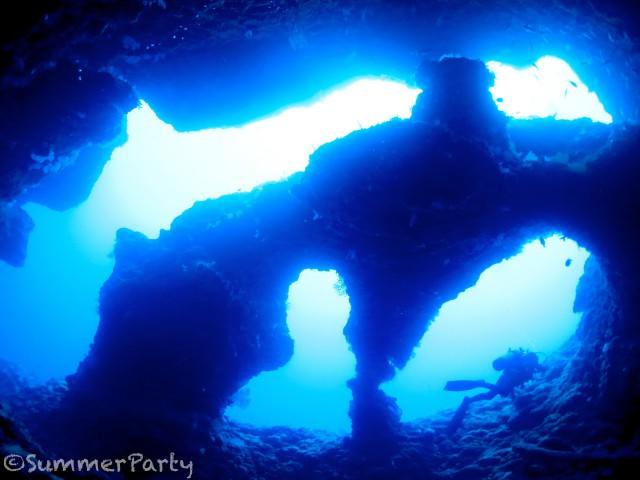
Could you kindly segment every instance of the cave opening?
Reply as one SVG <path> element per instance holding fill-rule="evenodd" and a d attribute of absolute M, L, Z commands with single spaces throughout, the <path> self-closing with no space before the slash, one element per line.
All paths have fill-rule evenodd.
<path fill-rule="evenodd" d="M 0 323 L 0 342 L 5 358 L 17 364 L 39 381 L 72 373 L 86 353 L 97 326 L 98 291 L 113 269 L 111 253 L 116 230 L 125 226 L 153 238 L 177 216 L 197 201 L 239 191 L 246 191 L 266 182 L 277 181 L 305 168 L 310 154 L 318 147 L 356 130 L 370 127 L 395 117 L 408 118 L 420 90 L 402 82 L 379 78 L 360 78 L 318 96 L 307 104 L 285 109 L 276 114 L 239 127 L 180 132 L 161 120 L 145 102 L 127 116 L 127 142 L 114 151 L 86 201 L 71 210 L 59 212 L 35 203 L 26 203 L 25 208 L 35 221 L 36 227 L 29 246 L 27 263 L 21 270 L 0 263 L 0 313 L 3 318 L 20 320 Z M 486 62 L 497 78 L 492 93 L 498 104 L 512 117 L 554 115 L 558 118 L 577 118 L 584 116 L 606 123 L 610 118 L 593 92 L 589 92 L 565 62 L 553 57 L 544 57 L 525 70 L 497 62 Z M 547 98 L 537 104 L 526 103 L 523 90 L 513 86 L 523 84 L 523 74 L 532 77 L 524 82 L 528 87 L 538 82 L 536 99 Z M 69 299 L 59 292 L 83 292 Z M 43 307 L 54 314 L 44 317 L 40 313 Z M 24 200 L 35 202 L 37 196 L 30 198 L 28 192 Z M 578 104 L 583 110 L 570 111 Z M 18 287 L 19 295 L 11 294 Z"/>
<path fill-rule="evenodd" d="M 398 370 L 394 378 L 382 387 L 388 395 L 396 398 L 405 422 L 429 416 L 444 410 L 457 407 L 465 396 L 482 391 L 452 392 L 443 390 L 447 381 L 461 379 L 481 379 L 495 384 L 501 373 L 492 368 L 493 360 L 503 355 L 510 349 L 523 348 L 537 353 L 541 362 L 564 346 L 574 336 L 582 315 L 573 311 L 577 285 L 582 275 L 589 252 L 574 241 L 558 234 L 535 239 L 525 245 L 520 253 L 486 269 L 474 286 L 460 293 L 457 298 L 444 304 L 415 349 L 412 358 L 403 369 Z"/>
<path fill-rule="evenodd" d="M 290 286 L 287 303 L 287 322 L 290 335 L 294 342 L 293 356 L 286 365 L 275 371 L 265 372 L 255 377 L 235 395 L 234 402 L 225 412 L 231 420 L 264 427 L 273 426 L 320 429 L 340 434 L 348 434 L 350 430 L 350 420 L 348 414 L 351 392 L 345 383 L 355 375 L 355 358 L 343 333 L 344 328 L 349 318 L 350 306 L 347 288 L 336 271 L 323 271 L 307 269 L 302 272 L 297 280 Z"/>
<path fill-rule="evenodd" d="M 86 200 L 76 207 L 61 212 L 40 203 L 43 192 L 25 192 L 24 208 L 34 220 L 35 228 L 29 243 L 25 265 L 19 269 L 0 261 L 0 317 L 7 320 L 0 323 L 0 350 L 4 359 L 16 365 L 37 383 L 72 374 L 87 353 L 98 324 L 99 290 L 112 273 L 114 240 L 119 229 L 127 228 L 155 239 L 162 229 L 168 229 L 175 218 L 199 201 L 252 189 L 269 182 L 276 182 L 305 169 L 312 152 L 320 146 L 355 131 L 385 122 L 393 118 L 408 118 L 420 90 L 389 78 L 368 77 L 353 79 L 300 105 L 289 106 L 267 117 L 239 126 L 182 132 L 160 119 L 145 101 L 127 115 L 125 143 L 114 150 Z M 58 185 L 46 185 L 47 195 L 61 195 L 68 185 L 60 181 Z"/>
<path fill-rule="evenodd" d="M 113 266 L 109 257 L 116 229 L 127 227 L 153 238 L 195 202 L 237 192 L 245 192 L 270 182 L 277 182 L 306 168 L 310 153 L 325 143 L 394 118 L 407 119 L 420 91 L 401 82 L 370 78 L 353 81 L 307 105 L 286 109 L 278 114 L 240 127 L 179 132 L 158 118 L 149 105 L 143 103 L 128 115 L 128 142 L 115 150 L 85 203 L 68 212 L 55 212 L 29 203 L 28 209 L 37 221 L 31 252 L 50 253 L 51 238 L 72 247 L 73 253 L 66 253 L 19 272 L 44 277 L 69 267 L 71 257 L 77 275 L 71 281 L 85 285 L 91 292 L 76 298 L 81 300 L 76 311 L 65 313 L 66 299 L 54 291 L 71 289 L 63 276 L 57 285 L 36 283 L 24 277 L 24 295 L 0 302 L 10 318 L 29 306 L 29 314 L 18 330 L 2 332 L 17 361 L 45 377 L 71 374 L 84 354 L 96 325 L 97 292 Z M 348 413 L 351 392 L 345 384 L 353 376 L 354 360 L 342 332 L 348 318 L 349 296 L 336 294 L 334 285 L 339 282 L 336 272 L 304 272 L 290 294 L 294 299 L 299 288 L 308 292 L 297 301 L 313 306 L 313 296 L 327 298 L 321 303 L 326 318 L 340 319 L 333 322 L 297 322 L 311 315 L 290 310 L 290 331 L 303 357 L 294 357 L 282 370 L 258 375 L 236 398 L 227 415 L 232 419 L 261 426 L 278 425 L 324 429 L 344 434 L 351 428 Z M 497 77 L 491 92 L 497 104 L 512 118 L 553 117 L 560 119 L 591 118 L 594 122 L 609 123 L 613 121 L 594 93 L 589 91 L 565 62 L 546 56 L 529 69 L 521 70 L 492 61 L 487 64 Z M 496 372 L 438 369 L 439 378 L 425 366 L 443 365 L 452 366 L 486 365 L 510 346 L 522 346 L 547 353 L 557 348 L 561 342 L 540 344 L 531 338 L 514 340 L 503 331 L 493 336 L 500 348 L 469 348 L 461 345 L 457 351 L 479 355 L 460 362 L 449 358 L 422 360 L 423 356 L 456 352 L 440 352 L 429 338 L 441 335 L 446 343 L 469 329 L 454 321 L 444 322 L 441 317 L 462 301 L 462 297 L 444 307 L 437 321 L 428 331 L 412 362 L 384 387 L 391 396 L 397 397 L 405 419 L 419 418 L 456 405 L 461 395 L 440 393 L 423 397 L 447 376 L 481 375 L 491 382 Z M 57 362 L 47 362 L 45 357 L 24 356 L 24 344 L 14 340 L 34 325 L 28 317 L 38 318 L 37 308 L 29 300 L 35 296 L 57 305 L 60 313 L 54 322 L 67 318 L 62 329 L 60 323 L 37 326 L 40 331 L 48 332 L 47 341 L 31 336 L 31 349 L 52 353 L 64 349 Z M 513 86 L 521 83 L 535 90 L 539 102 L 527 103 L 525 92 Z M 0 282 L 11 283 L 16 270 L 2 265 Z M 332 339 L 320 343 L 314 325 L 330 328 L 322 334 Z M 565 269 L 578 271 L 585 262 L 573 260 Z M 74 349 L 68 349 L 69 331 L 76 332 Z M 546 239 L 547 251 L 559 241 L 554 237 Z M 48 289 L 46 295 L 29 293 L 32 288 Z M 495 314 L 492 318 L 504 321 L 508 316 Z M 477 304 L 466 308 L 466 312 L 479 309 Z M 331 359 L 341 360 L 334 366 Z"/>
<path fill-rule="evenodd" d="M 486 479 L 635 478 L 640 470 L 640 339 L 638 294 L 640 212 L 640 16 L 627 1 L 574 2 L 308 1 L 211 2 L 141 0 L 130 2 L 14 2 L 1 34 L 0 138 L 0 453 L 9 476 L 28 476 L 28 464 L 37 463 L 45 476 L 230 478 L 236 480 Z"/>
<path fill-rule="evenodd" d="M 522 461 L 541 455 L 577 462 L 594 452 L 596 460 L 613 460 L 619 450 L 608 450 L 609 441 L 628 434 L 614 423 L 586 425 L 591 420 L 609 421 L 608 407 L 620 405 L 635 372 L 624 373 L 625 329 L 615 310 L 630 312 L 610 249 L 628 238 L 603 238 L 622 224 L 614 194 L 621 183 L 622 199 L 629 198 L 622 181 L 629 156 L 603 145 L 620 129 L 598 100 L 565 64 L 545 57 L 526 70 L 491 62 L 495 86 L 481 61 L 452 57 L 423 63 L 416 80 L 424 91 L 397 82 L 385 86 L 370 79 L 353 83 L 311 105 L 295 107 L 241 127 L 182 133 L 163 121 L 145 102 L 129 116 L 130 141 L 116 150 L 86 202 L 70 212 L 50 212 L 33 198 L 22 206 L 37 222 L 24 273 L 42 277 L 40 285 L 24 276 L 20 294 L 1 303 L 19 317 L 17 305 L 38 297 L 32 311 L 35 317 L 69 290 L 71 275 L 85 304 L 75 313 L 69 300 L 47 324 L 21 323 L 22 336 L 35 324 L 38 331 L 29 348 L 12 341 L 19 362 L 32 363 L 43 377 L 55 369 L 73 375 L 8 397 L 12 408 L 33 392 L 36 402 L 50 393 L 52 406 L 24 425 L 47 448 L 61 437 L 63 454 L 118 455 L 139 445 L 150 454 L 173 447 L 198 458 L 207 473 L 243 471 L 239 478 L 302 478 L 313 469 L 319 478 L 344 470 L 357 479 L 384 467 L 382 478 L 419 474 L 489 479 L 488 471 L 523 471 Z M 544 367 L 518 384 L 510 399 L 496 387 L 504 376 L 494 360 L 515 348 L 539 354 Z M 68 348 L 70 342 L 87 347 L 89 334 L 61 340 L 95 309 L 100 290 L 100 321 L 88 354 Z M 341 97 L 335 104 L 363 112 L 342 125 L 345 115 L 326 103 L 356 84 L 368 100 Z M 83 247 L 76 242 L 83 235 L 104 268 L 88 282 Z M 66 362 L 48 362 L 44 350 L 66 349 Z M 481 403 L 464 403 L 475 388 L 489 388 Z M 587 260 L 591 253 L 561 234 L 583 241 L 604 263 Z M 524 85 L 536 100 L 530 103 L 512 81 Z M 55 238 L 66 215 L 64 226 L 76 236 Z M 48 295 L 31 294 L 29 288 L 50 289 Z M 43 268 L 60 273 L 51 283 Z M 30 412 L 25 408 L 15 418 L 21 423 Z M 546 141 L 560 130 L 558 145 Z M 573 419 L 594 412 L 584 423 Z M 0 283 L 18 285 L 7 275 Z M 400 101 L 391 99 L 397 86 Z"/>
<path fill-rule="evenodd" d="M 548 55 L 540 58 L 531 65 L 520 67 L 509 65 L 496 61 L 488 61 L 485 66 L 496 76 L 490 91 L 499 109 L 510 117 L 522 119 L 552 117 L 558 120 L 574 120 L 582 118 L 588 118 L 595 122 L 609 124 L 613 121 L 612 116 L 608 113 L 595 92 L 589 90 L 569 64 L 558 57 Z"/>
<path fill-rule="evenodd" d="M 501 374 L 492 368 L 492 361 L 512 349 L 522 348 L 537 353 L 541 363 L 564 347 L 574 335 L 582 316 L 574 311 L 576 289 L 590 253 L 574 241 L 560 234 L 541 237 L 525 244 L 520 253 L 486 269 L 474 285 L 443 305 L 420 341 L 407 365 L 382 387 L 386 394 L 396 399 L 404 422 L 436 416 L 456 407 L 469 392 L 449 392 L 444 390 L 445 382 L 455 379 L 483 379 L 493 384 Z M 350 429 L 348 411 L 351 394 L 346 382 L 354 376 L 355 359 L 343 334 L 350 312 L 348 289 L 335 271 L 305 270 L 289 289 L 287 322 L 294 345 L 294 356 L 281 368 L 258 375 L 235 394 L 225 414 L 230 420 L 255 426 L 319 429 L 342 435 L 348 434 Z"/>

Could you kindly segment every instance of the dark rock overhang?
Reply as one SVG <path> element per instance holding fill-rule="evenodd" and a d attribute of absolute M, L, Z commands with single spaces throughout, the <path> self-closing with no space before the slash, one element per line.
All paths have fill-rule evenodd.
<path fill-rule="evenodd" d="M 420 61 L 452 52 L 472 58 L 493 59 L 523 64 L 549 53 L 567 59 L 585 82 L 594 89 L 617 121 L 637 121 L 640 62 L 635 11 L 622 3 L 553 1 L 543 7 L 530 0 L 473 3 L 459 0 L 398 2 L 381 0 L 359 1 L 217 1 L 207 2 L 151 0 L 89 1 L 60 1 L 13 4 L 11 14 L 2 16 L 0 44 L 0 200 L 3 213 L 16 209 L 15 198 L 53 172 L 68 182 L 68 200 L 57 204 L 46 188 L 32 198 L 56 208 L 66 208 L 84 199 L 121 131 L 124 114 L 134 106 L 136 97 L 145 99 L 164 120 L 183 130 L 241 123 L 266 114 L 292 102 L 301 101 L 332 85 L 359 75 L 383 74 L 411 80 Z M 20 265 L 26 245 L 16 243 L 12 251 L 1 255 Z M 89 168 L 79 167 L 66 180 L 64 170 L 78 162 L 90 164 Z M 23 232 L 6 233 L 6 238 L 28 238 Z"/>

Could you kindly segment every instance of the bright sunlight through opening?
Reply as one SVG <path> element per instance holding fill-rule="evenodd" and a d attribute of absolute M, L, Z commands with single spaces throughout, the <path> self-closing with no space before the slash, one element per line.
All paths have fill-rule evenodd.
<path fill-rule="evenodd" d="M 25 206 L 37 225 L 29 242 L 26 266 L 17 269 L 0 262 L 0 319 L 0 349 L 5 359 L 16 363 L 39 380 L 71 374 L 87 352 L 98 323 L 98 293 L 114 266 L 110 256 L 117 229 L 126 227 L 153 237 L 196 201 L 251 189 L 266 182 L 277 181 L 306 168 L 311 153 L 322 144 L 397 117 L 408 118 L 420 90 L 395 81 L 366 77 L 341 86 L 303 105 L 287 108 L 273 115 L 238 127 L 179 132 L 159 119 L 148 105 L 143 104 L 127 116 L 128 142 L 116 149 L 86 202 L 71 210 L 59 213 L 31 203 Z M 565 62 L 545 56 L 530 70 L 519 70 L 492 61 L 488 65 L 496 73 L 496 85 L 492 92 L 508 115 L 527 117 L 553 115 L 560 119 L 592 115 L 595 121 L 612 121 L 593 92 L 589 92 Z M 330 322 L 334 346 L 327 349 L 339 352 L 344 371 L 327 380 L 338 392 L 330 419 L 321 415 L 311 425 L 343 431 L 347 426 L 348 390 L 343 383 L 351 374 L 342 329 L 346 321 L 348 298 L 335 294 L 335 272 L 305 272 L 292 290 L 289 320 L 293 336 L 298 322 L 309 320 L 309 332 L 317 328 L 316 314 L 295 304 L 300 295 L 314 304 L 310 294 L 295 294 L 304 284 L 324 293 L 322 308 Z M 426 370 L 407 391 L 413 390 L 416 396 L 400 401 L 408 415 L 424 415 L 438 406 L 438 396 L 423 397 L 439 388 L 441 370 L 436 370 L 432 379 Z M 440 318 L 428 333 L 435 336 L 441 328 L 447 338 L 463 338 L 456 334 L 470 328 L 459 323 L 441 321 L 448 309 L 443 307 Z M 575 281 L 567 279 L 566 274 L 579 268 L 581 263 L 566 241 L 557 256 L 575 256 L 572 266 L 563 271 L 565 300 L 572 298 Z M 262 377 L 250 386 L 252 402 L 242 418 L 250 421 L 254 412 L 260 411 L 259 382 L 268 381 Z M 506 297 L 499 291 L 476 298 L 481 305 L 502 303 Z M 399 378 L 396 388 L 402 389 L 402 380 L 420 363 L 420 352 Z M 306 341 L 302 327 L 295 335 L 299 355 Z M 499 349 L 495 348 L 483 357 L 469 360 L 479 366 Z M 301 426 L 309 417 L 300 417 L 290 422 Z M 503 338 L 506 346 L 506 330 L 489 338 Z M 432 345 L 429 355 L 445 355 Z M 524 270 L 512 271 L 515 280 L 522 277 Z M 468 359 L 463 354 L 455 363 L 462 366 Z M 527 86 L 529 91 L 516 87 L 514 81 Z M 558 272 L 549 269 L 547 280 Z M 282 420 L 275 411 L 272 422 Z M 511 313 L 517 312 L 514 299 Z M 466 305 L 471 313 L 478 308 Z M 318 366 L 329 365 L 324 359 Z"/>
<path fill-rule="evenodd" d="M 235 402 L 225 413 L 233 420 L 260 426 L 281 426 L 315 428 L 346 434 L 351 430 L 348 412 L 351 393 L 345 382 L 355 375 L 355 357 L 350 351 L 343 330 L 350 312 L 349 300 L 340 278 L 335 271 L 305 270 L 289 290 L 287 323 L 294 342 L 294 355 L 286 365 L 276 371 L 263 373 L 256 377 L 236 395 Z"/>
<path fill-rule="evenodd" d="M 509 116 L 516 118 L 532 118 L 553 117 L 559 120 L 572 120 L 582 118 L 589 118 L 596 122 L 608 124 L 613 120 L 600 101 L 596 93 L 589 91 L 568 63 L 556 57 L 546 56 L 536 61 L 532 66 L 518 68 L 494 61 L 487 62 L 487 68 L 495 74 L 495 82 L 490 91 L 499 108 Z"/>
<path fill-rule="evenodd" d="M 168 228 L 173 219 L 197 201 L 251 189 L 266 182 L 280 180 L 306 167 L 311 153 L 320 146 L 357 130 L 385 122 L 395 117 L 408 118 L 419 91 L 400 82 L 376 78 L 362 78 L 348 83 L 301 106 L 290 107 L 272 116 L 234 128 L 210 129 L 192 132 L 179 132 L 159 119 L 148 105 L 144 103 L 127 115 L 127 143 L 115 150 L 87 200 L 74 209 L 58 213 L 33 203 L 25 206 L 36 225 L 28 247 L 25 267 L 16 269 L 0 261 L 0 319 L 0 349 L 5 359 L 12 361 L 40 380 L 71 374 L 86 354 L 98 323 L 98 293 L 113 268 L 113 260 L 110 256 L 117 229 L 126 227 L 155 238 L 161 228 Z M 28 353 L 42 352 L 36 356 Z"/>
<path fill-rule="evenodd" d="M 154 238 L 162 228 L 168 228 L 172 220 L 199 200 L 203 200 L 238 191 L 248 191 L 265 182 L 280 180 L 306 168 L 310 154 L 319 147 L 355 131 L 385 122 L 395 117 L 408 118 L 420 90 L 389 80 L 365 78 L 350 83 L 304 106 L 288 108 L 276 115 L 238 127 L 211 129 L 189 132 L 179 132 L 159 119 L 147 104 L 129 113 L 127 128 L 129 139 L 124 146 L 115 150 L 93 192 L 90 205 L 85 210 L 87 223 L 93 218 L 106 218 L 99 228 L 112 232 L 121 227 L 131 228 Z M 116 211 L 117 218 L 104 213 Z"/>
<path fill-rule="evenodd" d="M 523 348 L 542 353 L 541 358 L 557 350 L 574 334 L 581 316 L 573 311 L 576 288 L 589 253 L 574 242 L 556 235 L 542 241 L 536 240 L 526 245 L 521 253 L 487 269 L 481 276 L 476 285 L 441 307 L 439 314 L 430 326 L 406 367 L 397 373 L 396 377 L 384 386 L 385 393 L 397 398 L 405 421 L 422 418 L 448 408 L 456 408 L 468 392 L 451 392 L 442 390 L 448 380 L 482 379 L 495 383 L 500 373 L 492 369 L 492 361 L 507 352 L 508 348 Z"/>

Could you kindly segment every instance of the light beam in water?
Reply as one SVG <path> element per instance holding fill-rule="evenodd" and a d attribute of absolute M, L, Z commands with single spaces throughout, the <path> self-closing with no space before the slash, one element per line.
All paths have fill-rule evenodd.
<path fill-rule="evenodd" d="M 320 146 L 355 131 L 382 123 L 394 117 L 408 118 L 420 90 L 395 81 L 365 77 L 352 82 L 306 105 L 288 108 L 273 116 L 238 127 L 209 129 L 190 132 L 179 132 L 159 119 L 147 104 L 129 113 L 127 128 L 129 139 L 124 146 L 115 150 L 110 162 L 106 166 L 83 213 L 87 224 L 94 223 L 96 218 L 102 219 L 96 227 L 102 230 L 101 235 L 111 241 L 110 233 L 121 227 L 131 228 L 154 238 L 162 228 L 168 228 L 172 220 L 199 200 L 203 200 L 238 191 L 248 191 L 265 182 L 280 180 L 306 168 L 310 154 Z"/>

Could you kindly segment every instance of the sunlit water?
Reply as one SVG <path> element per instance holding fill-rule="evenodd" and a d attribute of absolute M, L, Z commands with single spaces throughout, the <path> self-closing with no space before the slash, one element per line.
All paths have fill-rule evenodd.
<path fill-rule="evenodd" d="M 240 127 L 181 132 L 162 122 L 145 103 L 127 115 L 128 142 L 115 150 L 86 203 L 61 214 L 33 204 L 25 206 L 36 225 L 29 246 L 26 266 L 17 269 L 0 262 L 0 356 L 14 362 L 38 381 L 70 374 L 86 354 L 97 325 L 98 292 L 114 265 L 110 253 L 117 228 L 127 227 L 153 237 L 195 201 L 253 188 L 265 182 L 279 180 L 306 167 L 310 153 L 317 147 L 352 132 L 398 117 L 407 119 L 419 91 L 399 82 L 371 78 L 354 81 L 308 103 Z M 353 374 L 353 360 L 341 333 L 348 316 L 348 298 L 335 292 L 336 272 L 308 272 L 292 287 L 288 323 L 297 348 L 296 355 L 282 371 L 266 373 L 254 380 L 245 392 L 241 417 L 251 422 L 315 426 L 341 431 L 348 428 L 346 410 L 350 394 L 343 382 Z M 529 332 L 527 322 L 540 324 L 538 316 L 523 314 L 532 298 L 511 294 L 509 315 L 503 311 L 474 318 L 488 332 L 499 329 L 488 338 L 503 338 L 490 349 L 480 342 L 466 347 L 453 343 L 470 354 L 434 359 L 432 366 L 426 352 L 436 356 L 457 333 L 468 329 L 460 325 L 472 316 L 463 312 L 482 311 L 482 305 L 500 305 L 506 298 L 495 283 L 460 306 L 456 320 L 444 321 L 454 302 L 445 306 L 414 359 L 387 391 L 399 395 L 406 418 L 420 416 L 452 401 L 456 394 L 434 395 L 445 378 L 477 374 L 491 380 L 491 370 L 467 371 L 454 369 L 468 362 L 483 366 L 505 346 L 539 344 L 543 350 L 543 340 L 536 336 L 508 338 L 515 328 L 499 328 L 486 320 L 518 325 L 518 333 Z M 507 66 L 489 62 L 490 68 L 497 74 L 493 97 L 501 97 L 500 107 L 513 116 L 591 117 L 594 121 L 611 121 L 593 92 L 583 102 L 570 95 L 559 96 L 550 76 L 544 76 L 535 105 L 527 103 L 533 87 Z M 574 244 L 566 243 L 529 254 L 540 259 L 553 249 L 556 260 L 573 255 L 573 266 L 557 271 L 555 260 L 547 264 L 537 277 L 556 284 L 557 304 L 553 309 L 560 337 L 574 331 L 576 318 L 568 309 L 582 264 Z M 287 399 L 288 411 L 264 410 L 277 391 Z M 562 80 L 566 92 L 574 88 L 584 93 L 583 83 L 570 76 Z M 444 339 L 429 347 L 430 339 L 439 333 Z M 510 270 L 513 278 L 523 278 L 522 270 Z M 541 298 L 549 292 L 539 290 L 535 298 Z M 471 350 L 478 350 L 478 357 L 471 356 Z"/>
<path fill-rule="evenodd" d="M 495 82 L 490 91 L 499 108 L 511 117 L 520 118 L 554 117 L 559 120 L 572 120 L 582 118 L 589 118 L 596 122 L 608 124 L 613 122 L 612 116 L 605 110 L 596 93 L 589 90 L 568 63 L 556 57 L 546 56 L 536 61 L 534 65 L 518 68 L 495 61 L 487 62 L 487 68 L 495 74 Z"/>
<path fill-rule="evenodd" d="M 87 201 L 74 209 L 60 213 L 32 204 L 26 206 L 36 225 L 28 247 L 26 267 L 16 269 L 0 261 L 0 350 L 2 357 L 16 363 L 37 380 L 63 376 L 74 372 L 78 363 L 86 354 L 98 323 L 98 291 L 112 270 L 114 260 L 110 258 L 116 231 L 123 226 L 156 238 L 161 228 L 168 228 L 173 219 L 197 201 L 239 191 L 246 191 L 266 182 L 279 180 L 305 168 L 311 154 L 317 147 L 362 128 L 367 128 L 394 118 L 408 118 L 419 91 L 400 82 L 373 78 L 366 78 L 351 82 L 304 105 L 292 107 L 272 116 L 235 128 L 210 129 L 193 132 L 179 132 L 159 119 L 145 103 L 127 115 L 127 143 L 115 150 Z"/>
<path fill-rule="evenodd" d="M 89 200 L 79 213 L 85 223 L 100 229 L 98 237 L 111 241 L 113 232 L 120 227 L 130 228 L 156 238 L 160 229 L 169 227 L 174 218 L 192 206 L 194 202 L 238 191 L 248 191 L 265 182 L 279 180 L 306 168 L 311 153 L 320 146 L 357 130 L 385 122 L 394 117 L 408 118 L 420 90 L 389 80 L 368 78 L 355 81 L 307 105 L 289 108 L 276 115 L 238 127 L 179 132 L 159 119 L 147 104 L 143 104 L 128 115 L 129 140 L 123 147 L 115 150 Z M 96 225 L 97 216 L 105 219 Z"/>
<path fill-rule="evenodd" d="M 288 363 L 277 371 L 264 373 L 255 378 L 237 395 L 238 400 L 226 413 L 231 419 L 262 426 L 286 425 L 295 427 L 318 428 L 347 434 L 350 429 L 348 410 L 351 395 L 346 386 L 346 381 L 355 375 L 355 356 L 350 352 L 343 330 L 350 312 L 349 299 L 335 271 L 324 272 L 315 270 L 305 270 L 291 287 L 289 293 L 287 322 L 290 334 L 294 340 L 294 355 Z"/>
<path fill-rule="evenodd" d="M 538 240 L 528 243 L 520 254 L 491 267 L 483 273 L 475 286 L 462 293 L 454 300 L 443 305 L 438 315 L 424 336 L 409 363 L 384 389 L 390 395 L 396 397 L 403 412 L 403 419 L 412 420 L 458 404 L 467 393 L 443 391 L 443 387 L 448 380 L 485 380 L 493 383 L 500 375 L 492 368 L 492 360 L 506 353 L 509 348 L 524 348 L 541 353 L 540 361 L 563 345 L 575 331 L 581 316 L 573 311 L 576 287 L 589 253 L 571 240 L 562 240 L 559 235 L 545 239 L 545 246 Z"/>

